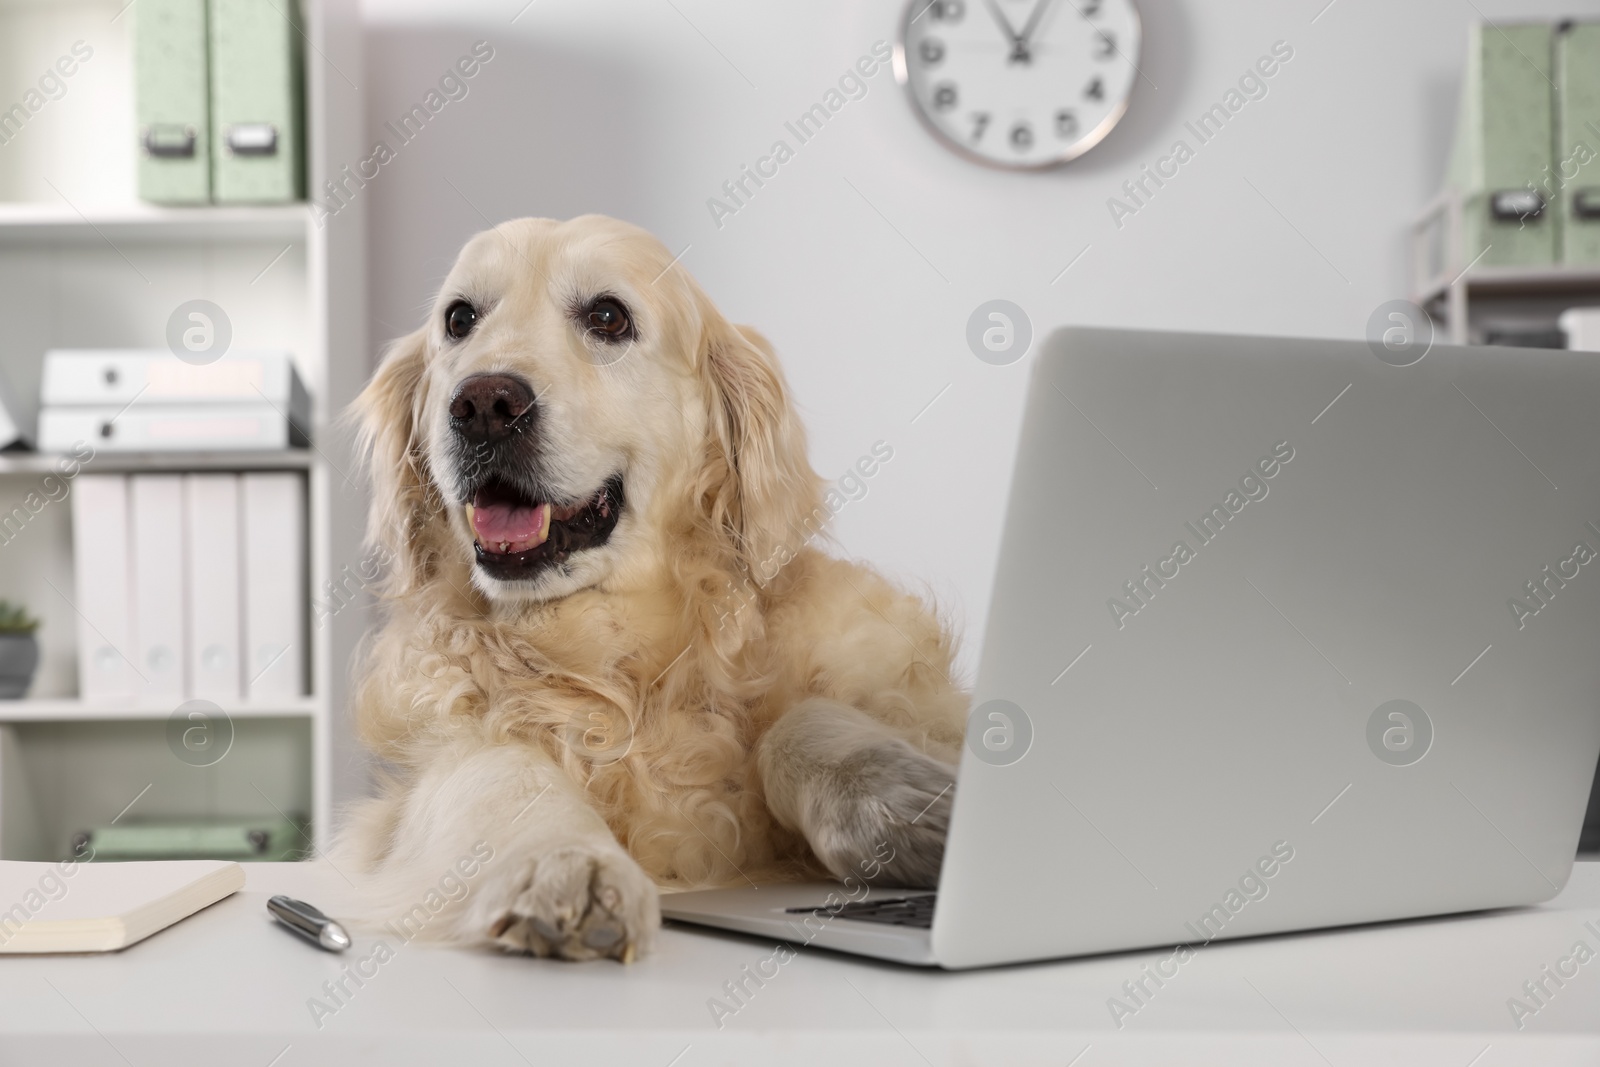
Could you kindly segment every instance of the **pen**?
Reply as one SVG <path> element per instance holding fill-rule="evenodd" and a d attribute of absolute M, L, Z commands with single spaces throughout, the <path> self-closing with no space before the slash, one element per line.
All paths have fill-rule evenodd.
<path fill-rule="evenodd" d="M 340 924 L 329 918 L 312 905 L 283 895 L 277 895 L 270 898 L 267 905 L 269 913 L 282 924 L 309 941 L 328 951 L 338 952 L 347 949 L 352 943 L 348 934 Z"/>

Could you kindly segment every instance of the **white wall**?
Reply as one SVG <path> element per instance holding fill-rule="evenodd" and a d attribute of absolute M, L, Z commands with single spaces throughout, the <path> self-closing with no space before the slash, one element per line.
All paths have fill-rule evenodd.
<path fill-rule="evenodd" d="M 1053 174 L 1007 175 L 962 162 L 929 139 L 886 70 L 719 230 L 705 202 L 770 144 L 877 40 L 893 40 L 899 0 L 603 0 L 366 1 L 369 129 L 403 113 L 474 40 L 488 40 L 496 57 L 369 186 L 372 337 L 389 338 L 413 328 L 464 239 L 490 222 L 521 215 L 617 214 L 657 232 L 732 317 L 759 326 L 777 345 L 811 430 L 812 462 L 833 477 L 882 438 L 896 454 L 834 525 L 844 550 L 932 588 L 966 623 L 968 663 L 980 638 L 1028 361 L 1001 368 L 978 362 L 964 342 L 965 321 L 978 303 L 1001 296 L 1025 308 L 1039 335 L 1063 323 L 1359 338 L 1375 306 L 1406 293 L 1404 233 L 1411 216 L 1435 193 L 1449 144 L 1468 19 L 1600 15 L 1597 0 L 1334 0 L 1140 0 L 1146 43 L 1131 112 L 1100 147 Z M 1114 227 L 1105 201 L 1184 134 L 1181 123 L 1208 108 L 1278 39 L 1295 49 L 1264 98 L 1250 103 L 1135 216 Z M 1051 281 L 1087 245 L 1090 249 L 1060 281 Z"/>

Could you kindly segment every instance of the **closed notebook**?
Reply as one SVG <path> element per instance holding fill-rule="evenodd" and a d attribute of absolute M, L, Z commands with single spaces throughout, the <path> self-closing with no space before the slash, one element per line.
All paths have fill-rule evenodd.
<path fill-rule="evenodd" d="M 239 864 L 229 861 L 202 860 L 110 863 L 74 862 L 57 863 L 0 861 L 0 901 L 15 902 L 0 915 L 0 953 L 52 953 L 116 951 L 130 946 L 243 888 L 245 874 Z"/>

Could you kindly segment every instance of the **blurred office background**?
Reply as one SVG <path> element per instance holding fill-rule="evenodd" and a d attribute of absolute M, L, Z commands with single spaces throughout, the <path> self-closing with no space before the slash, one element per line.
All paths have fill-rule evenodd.
<path fill-rule="evenodd" d="M 1216 2 L 1139 1 L 1145 42 L 1128 114 L 1101 145 L 1055 172 L 1008 174 L 956 158 L 923 130 L 889 71 L 882 72 L 720 227 L 706 203 L 768 149 L 876 41 L 895 41 L 900 0 L 732 5 L 695 0 L 588 3 L 365 0 L 366 124 L 375 133 L 408 110 L 474 41 L 490 41 L 495 52 L 462 101 L 450 103 L 368 188 L 370 334 L 375 342 L 413 329 L 462 242 L 490 218 L 605 212 L 653 230 L 731 316 L 763 330 L 778 348 L 810 431 L 813 464 L 836 479 L 879 439 L 895 454 L 833 526 L 844 550 L 933 589 L 965 625 L 967 663 L 980 640 L 1029 361 L 994 367 L 975 359 L 964 338 L 968 317 L 981 302 L 1003 297 L 1026 311 L 1038 337 L 1063 324 L 1360 338 L 1379 304 L 1410 296 L 1411 223 L 1441 189 L 1455 128 L 1470 23 L 1480 17 L 1521 20 L 1600 16 L 1600 3 L 1328 0 Z M 1106 202 L 1161 156 L 1209 108 L 1278 40 L 1294 49 L 1267 86 L 1133 215 L 1115 224 Z"/>
<path fill-rule="evenodd" d="M 0 355 L 22 423 L 37 421 L 47 351 L 167 348 L 173 309 L 198 298 L 227 310 L 237 352 L 287 352 L 309 393 L 308 437 L 157 461 L 103 451 L 89 470 L 110 475 L 292 473 L 304 488 L 304 609 L 296 689 L 252 699 L 243 662 L 238 696 L 202 724 L 238 744 L 207 765 L 171 727 L 179 700 L 90 698 L 70 503 L 48 507 L 0 552 L 0 597 L 16 598 L 39 619 L 40 661 L 25 698 L 0 711 L 0 856 L 63 855 L 78 832 L 122 820 L 179 823 L 197 813 L 232 825 L 321 835 L 338 803 L 362 789 L 367 766 L 341 715 L 351 652 L 370 618 L 360 542 L 365 500 L 337 414 L 369 373 L 384 342 L 416 328 L 463 241 L 495 222 L 520 215 L 614 214 L 654 231 L 732 319 L 757 326 L 775 343 L 809 430 L 812 464 L 834 480 L 882 442 L 894 457 L 850 490 L 831 528 L 840 550 L 932 592 L 962 628 L 964 668 L 980 643 L 1029 358 L 995 366 L 968 348 L 968 317 L 999 298 L 1022 308 L 1036 341 L 1065 323 L 1361 339 L 1384 304 L 1419 297 L 1415 224 L 1444 188 L 1474 21 L 1600 20 L 1596 0 L 1295 0 L 1138 0 L 1144 38 L 1127 114 L 1098 147 L 1060 169 L 1020 174 L 976 165 L 935 142 L 884 65 L 802 145 L 788 129 L 859 62 L 894 42 L 906 7 L 898 0 L 741 4 L 696 0 L 332 0 L 313 2 L 289 43 L 303 63 L 303 130 L 281 129 L 285 151 L 303 131 L 305 152 L 270 195 L 219 182 L 180 206 L 143 204 L 132 23 L 122 0 L 0 0 L 0 107 L 26 107 L 0 144 L 0 307 L 12 329 Z M 1189 129 L 1266 56 L 1287 53 L 1264 87 L 1201 145 Z M 18 501 L 55 470 L 47 453 L 0 456 L 0 490 Z M 1579 270 L 1534 301 L 1542 314 L 1600 301 L 1600 274 Z M 782 138 L 794 156 L 737 201 L 726 190 Z M 1182 138 L 1195 152 L 1155 190 L 1143 176 Z M 227 167 L 261 150 L 242 140 Z"/>

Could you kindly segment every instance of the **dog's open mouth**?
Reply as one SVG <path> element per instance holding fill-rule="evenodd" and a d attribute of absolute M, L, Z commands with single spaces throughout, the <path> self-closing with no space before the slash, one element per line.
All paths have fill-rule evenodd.
<path fill-rule="evenodd" d="M 589 499 L 569 506 L 538 500 L 508 482 L 493 480 L 476 489 L 466 507 L 466 517 L 474 536 L 476 561 L 490 575 L 507 581 L 533 578 L 547 567 L 564 562 L 574 553 L 605 544 L 618 522 L 623 503 L 621 476 L 611 478 Z"/>

